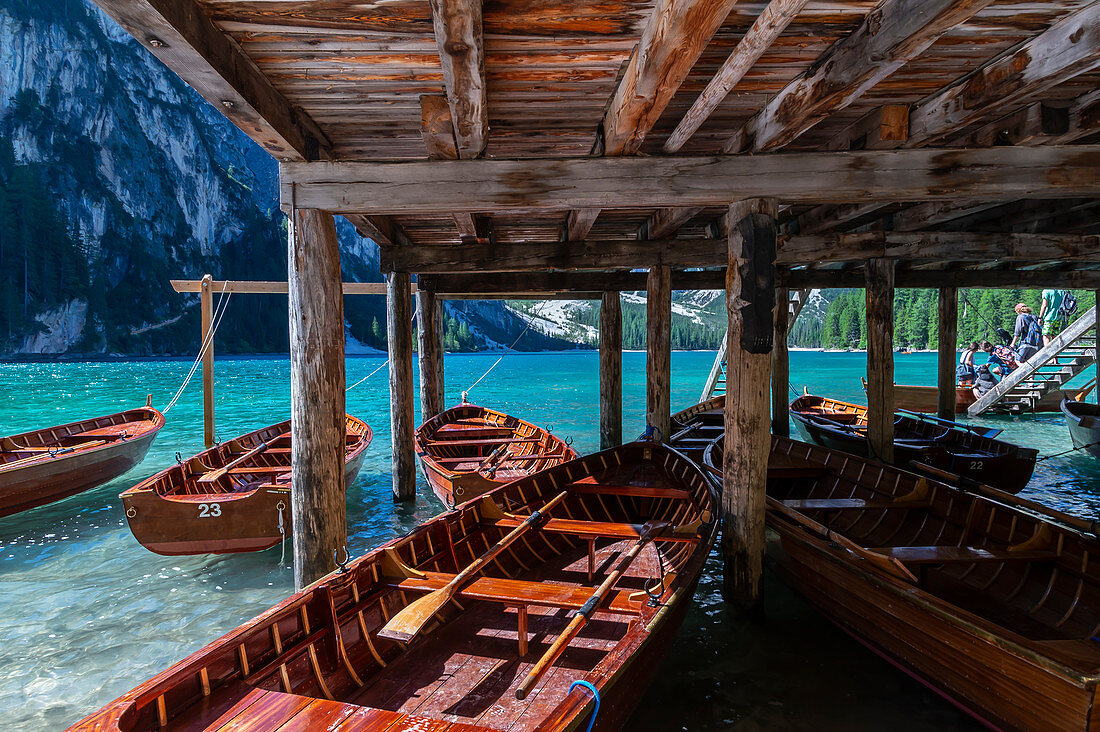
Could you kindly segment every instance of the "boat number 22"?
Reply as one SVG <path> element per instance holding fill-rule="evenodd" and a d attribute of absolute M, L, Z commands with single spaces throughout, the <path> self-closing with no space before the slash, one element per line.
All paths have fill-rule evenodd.
<path fill-rule="evenodd" d="M 983 467 L 983 461 L 977 460 L 970 461 L 969 470 L 981 470 Z"/>
<path fill-rule="evenodd" d="M 207 504 L 202 502 L 199 506 L 199 517 L 217 517 L 221 515 L 221 511 L 220 504 L 214 503 Z"/>

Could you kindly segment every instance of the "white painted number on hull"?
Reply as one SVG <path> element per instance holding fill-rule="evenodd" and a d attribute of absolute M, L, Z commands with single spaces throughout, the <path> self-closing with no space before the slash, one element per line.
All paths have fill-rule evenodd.
<path fill-rule="evenodd" d="M 220 504 L 216 503 L 207 504 L 202 502 L 199 506 L 199 517 L 217 517 L 221 515 Z"/>

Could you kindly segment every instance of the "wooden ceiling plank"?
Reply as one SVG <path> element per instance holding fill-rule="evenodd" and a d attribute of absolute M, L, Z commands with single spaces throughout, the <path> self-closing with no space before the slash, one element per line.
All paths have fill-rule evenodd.
<path fill-rule="evenodd" d="M 449 215 L 456 210 L 496 212 L 527 209 L 568 210 L 586 208 L 651 209 L 669 207 L 721 206 L 725 202 L 753 197 L 774 197 L 787 204 L 844 202 L 952 200 L 964 196 L 975 200 L 1050 199 L 1096 196 L 1100 191 L 1100 145 L 1071 145 L 954 150 L 919 149 L 838 153 L 791 153 L 757 156 L 576 158 L 456 161 L 282 163 L 280 170 L 280 190 L 284 205 L 294 198 L 298 205 L 340 213 Z M 568 239 L 583 239 L 572 232 Z"/>
<path fill-rule="evenodd" d="M 790 83 L 742 128 L 733 135 L 722 151 L 736 153 L 772 150 L 785 146 L 830 114 L 844 108 L 868 90 L 919 55 L 944 34 L 964 22 L 988 5 L 993 0 L 884 0 L 864 20 L 859 28 L 832 46 L 807 72 Z"/>
<path fill-rule="evenodd" d="M 291 104 L 229 35 L 221 31 L 194 0 L 97 0 L 97 5 L 131 34 L 148 50 L 240 129 L 276 158 L 283 161 L 305 161 L 329 157 L 330 141 L 308 114 Z"/>
<path fill-rule="evenodd" d="M 480 157 L 487 146 L 489 133 L 482 18 L 482 0 L 431 0 L 432 16 L 448 101 L 452 114 L 454 133 L 459 159 L 472 159 Z"/>
<path fill-rule="evenodd" d="M 808 0 L 771 0 L 684 116 L 664 144 L 663 149 L 665 153 L 676 153 L 688 141 L 743 78 L 807 4 Z"/>
<path fill-rule="evenodd" d="M 961 131 L 967 126 L 999 112 L 1003 114 L 1031 98 L 1083 73 L 1100 67 L 1100 0 L 1090 4 L 1056 22 L 1047 29 L 920 103 L 910 114 L 910 136 L 906 147 L 925 145 Z"/>
<path fill-rule="evenodd" d="M 716 32 L 728 16 L 737 0 L 658 0 L 611 101 L 602 123 L 605 156 L 629 155 L 636 153 Z"/>

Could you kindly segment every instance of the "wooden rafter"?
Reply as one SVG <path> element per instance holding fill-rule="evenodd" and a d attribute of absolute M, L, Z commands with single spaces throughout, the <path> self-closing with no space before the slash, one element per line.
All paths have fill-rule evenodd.
<path fill-rule="evenodd" d="M 704 209 L 700 207 L 691 207 L 689 208 L 666 208 L 658 209 L 642 226 L 638 233 L 638 239 L 660 239 L 672 236 L 686 223 Z"/>
<path fill-rule="evenodd" d="M 98 0 L 97 4 L 153 54 L 238 127 L 276 158 L 283 161 L 301 161 L 328 158 L 331 142 L 309 115 L 289 102 L 232 39 L 218 28 L 194 0 Z"/>
<path fill-rule="evenodd" d="M 662 147 L 666 153 L 676 153 L 701 126 L 806 5 L 808 0 L 771 0 L 685 115 Z"/>
<path fill-rule="evenodd" d="M 728 15 L 736 0 L 658 0 L 602 122 L 604 156 L 628 155 L 636 153 L 711 39 Z"/>
<path fill-rule="evenodd" d="M 722 239 L 671 239 L 642 241 L 623 239 L 604 241 L 540 242 L 520 244 L 470 245 L 459 247 L 447 244 L 382 248 L 382 269 L 428 274 L 589 270 L 629 271 L 638 267 L 639 262 L 683 268 L 724 266 L 727 242 Z M 995 234 L 966 232 L 874 233 L 813 236 L 796 236 L 780 238 L 777 250 L 777 264 L 793 266 L 831 262 L 860 262 L 870 258 L 891 258 L 910 261 L 951 261 L 971 264 L 992 261 L 1027 261 L 1100 262 L 1100 237 L 1056 234 Z"/>
<path fill-rule="evenodd" d="M 870 13 L 859 28 L 835 44 L 807 73 L 790 83 L 738 132 L 734 134 L 724 148 L 724 152 L 753 152 L 776 149 L 788 144 L 829 114 L 845 107 L 883 79 L 920 54 L 946 32 L 963 22 L 988 5 L 993 0 L 885 0 Z"/>
<path fill-rule="evenodd" d="M 443 160 L 454 160 L 459 158 L 451 109 L 446 97 L 442 95 L 422 95 L 420 99 L 421 105 L 421 134 L 430 159 Z M 461 240 L 465 242 L 476 241 L 478 237 L 473 215 L 465 212 L 459 212 L 452 215 Z"/>
<path fill-rule="evenodd" d="M 910 115 L 908 147 L 929 144 L 950 135 L 956 135 L 968 125 L 999 113 L 1004 114 L 1028 99 L 1082 73 L 1100 67 L 1100 2 L 1094 2 L 1063 18 L 1041 33 L 983 66 L 957 83 L 951 85 L 922 102 Z"/>
<path fill-rule="evenodd" d="M 847 200 L 892 201 L 950 200 L 962 194 L 978 200 L 1009 200 L 1026 197 L 1048 199 L 1096 196 L 1100 191 L 1100 146 L 1075 145 L 957 150 L 931 149 L 713 157 L 594 158 L 407 162 L 401 163 L 284 163 L 281 167 L 281 193 L 284 204 L 294 196 L 298 205 L 341 213 L 392 214 L 449 214 L 455 210 L 568 210 L 585 207 L 642 208 L 720 206 L 725 202 L 757 196 L 774 197 L 787 204 L 842 202 Z"/>
<path fill-rule="evenodd" d="M 481 156 L 488 142 L 488 114 L 485 75 L 485 58 L 482 23 L 482 0 L 431 0 L 432 13 L 436 39 L 439 51 L 448 103 L 451 111 L 458 158 L 471 159 Z"/>

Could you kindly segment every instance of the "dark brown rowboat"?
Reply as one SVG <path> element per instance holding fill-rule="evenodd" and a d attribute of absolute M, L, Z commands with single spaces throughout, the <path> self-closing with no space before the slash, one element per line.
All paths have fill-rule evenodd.
<path fill-rule="evenodd" d="M 163 414 L 152 408 L 148 399 L 146 407 L 72 423 L 0 438 L 0 518 L 68 497 L 103 484 L 125 473 L 143 460 L 157 433 L 166 424 Z"/>
<path fill-rule="evenodd" d="M 1064 416 L 1074 448 L 1083 450 L 1092 456 L 1100 458 L 1100 406 L 1079 400 L 1071 399 L 1063 399 L 1060 408 Z"/>
<path fill-rule="evenodd" d="M 919 412 L 934 413 L 938 411 L 938 386 L 928 386 L 904 385 L 894 384 L 895 408 Z M 966 414 L 969 406 L 975 402 L 977 398 L 974 394 L 972 386 L 956 383 L 956 396 L 954 410 L 956 414 Z M 866 377 L 861 377 L 862 386 L 866 392 L 867 386 Z M 1039 411 L 1050 411 L 1040 409 Z"/>
<path fill-rule="evenodd" d="M 127 693 L 72 728 L 83 730 L 313 729 L 430 730 L 581 730 L 595 707 L 590 691 L 572 682 L 583 679 L 601 693 L 596 729 L 620 729 L 658 666 L 685 613 L 717 531 L 715 491 L 697 465 L 663 445 L 632 443 L 564 463 L 507 485 L 437 517 L 310 586 Z M 414 600 L 444 587 L 462 570 L 514 532 L 526 517 L 564 494 L 544 520 L 498 553 L 482 573 L 461 585 L 432 625 L 407 645 L 381 637 L 378 631 Z M 589 621 L 521 701 L 515 692 L 561 632 L 585 608 Z M 643 549 L 599 602 L 591 601 L 595 588 L 640 545 Z M 640 533 L 654 538 L 640 543 Z"/>
<path fill-rule="evenodd" d="M 1038 451 L 993 439 L 1000 431 L 941 420 L 931 416 L 895 414 L 894 463 L 904 467 L 918 467 L 924 464 L 959 475 L 966 480 L 987 484 L 1004 491 L 1016 493 L 1026 486 L 1033 473 Z M 791 402 L 790 412 L 800 433 L 808 440 L 827 447 L 864 455 L 868 454 L 868 442 L 866 437 L 867 407 L 820 396 L 804 395 Z"/>
<path fill-rule="evenodd" d="M 130 528 L 137 540 L 150 551 L 165 555 L 180 555 L 261 551 L 276 545 L 291 534 L 290 489 L 290 421 L 285 421 L 241 436 L 211 448 L 160 472 L 121 494 Z M 355 481 L 372 437 L 371 429 L 358 418 L 346 415 L 347 433 L 345 455 L 345 487 Z"/>
<path fill-rule="evenodd" d="M 420 459 L 425 478 L 438 498 L 449 508 L 477 497 L 498 486 L 575 458 L 577 454 L 566 442 L 544 429 L 512 416 L 472 404 L 465 403 L 450 408 L 422 424 L 416 431 L 414 447 Z"/>
<path fill-rule="evenodd" d="M 673 428 L 668 444 L 698 463 L 702 463 L 704 451 L 712 441 L 724 433 L 724 395 L 720 395 L 694 405 L 672 415 L 671 420 Z"/>
<path fill-rule="evenodd" d="M 1097 727 L 1097 687 L 1100 680 L 1100 571 L 1095 560 L 1100 548 L 1094 525 L 983 485 L 973 493 L 842 452 L 777 437 L 772 442 L 767 491 L 767 525 L 782 539 L 767 550 L 790 584 L 828 617 L 865 644 L 982 721 L 997 728 L 1027 730 L 1089 730 Z M 721 440 L 706 452 L 709 466 L 721 465 Z"/>

